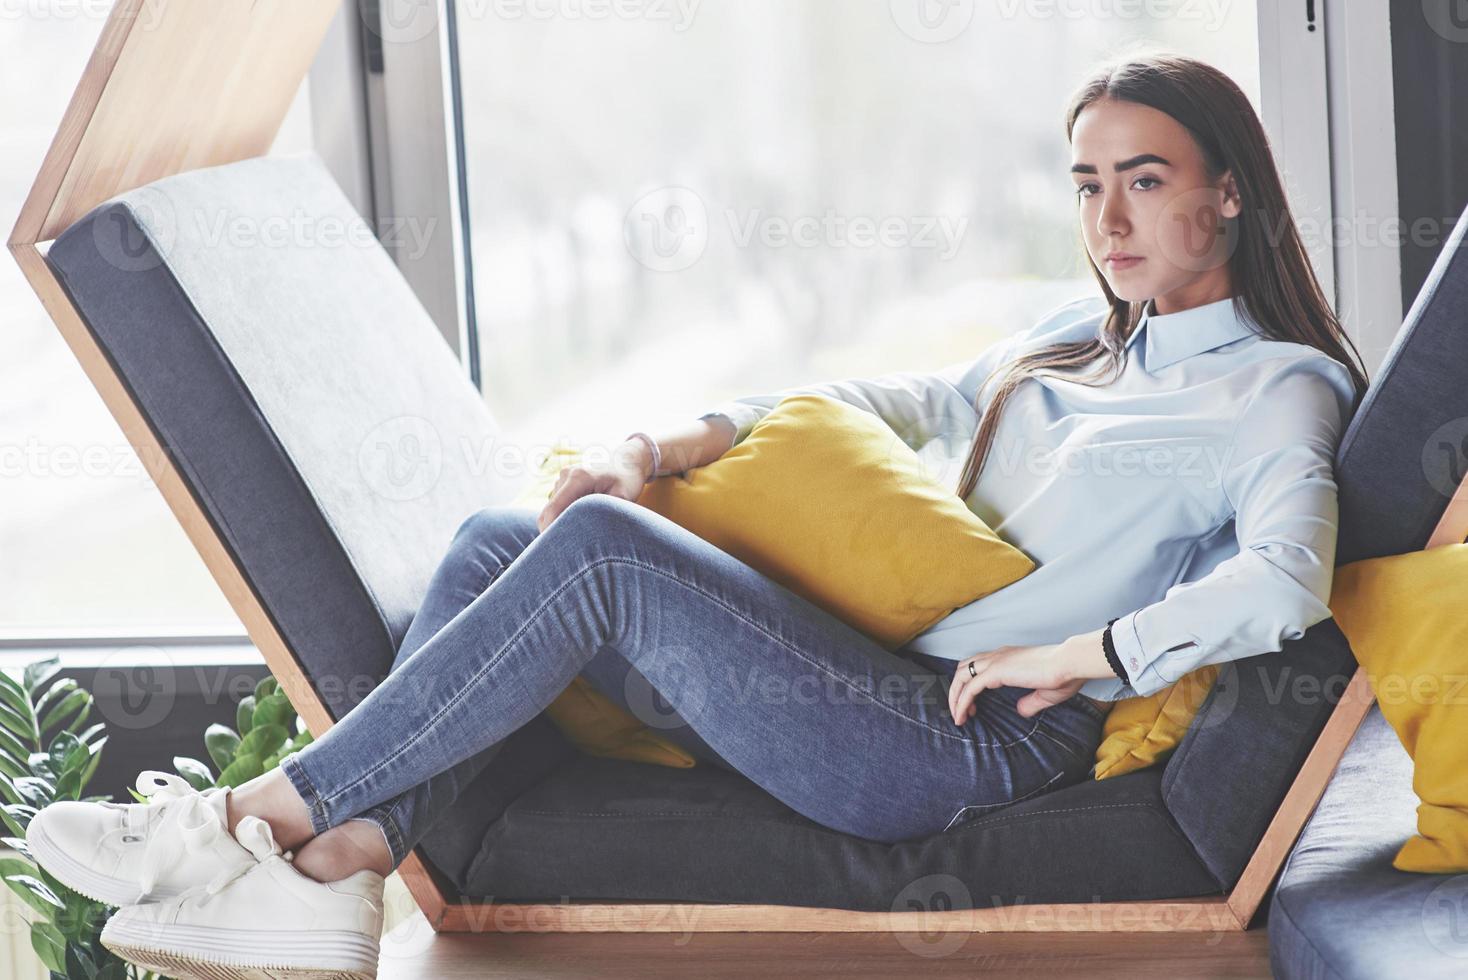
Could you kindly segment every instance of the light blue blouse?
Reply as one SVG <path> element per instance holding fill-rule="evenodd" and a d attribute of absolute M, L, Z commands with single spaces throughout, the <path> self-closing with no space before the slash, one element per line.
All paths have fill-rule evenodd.
<path fill-rule="evenodd" d="M 1226 299 L 1179 312 L 1155 316 L 1150 302 L 1127 343 L 1123 370 L 1110 384 L 1090 388 L 1054 371 L 1020 384 L 1007 403 L 980 480 L 965 503 L 1002 538 L 1030 556 L 1038 566 L 1019 581 L 955 610 L 916 637 L 903 649 L 956 660 L 1007 645 L 1048 644 L 1100 629 L 1114 616 L 1113 639 L 1130 684 L 1113 677 L 1088 680 L 1081 692 L 1105 701 L 1153 693 L 1203 665 L 1272 652 L 1328 616 L 1337 540 L 1337 492 L 1332 461 L 1355 401 L 1347 367 L 1309 345 L 1268 339 Z M 1096 338 L 1109 307 L 1098 295 L 1060 305 L 1030 328 L 991 345 L 975 360 L 955 363 L 932 373 L 904 372 L 806 385 L 721 403 L 700 418 L 723 414 L 736 426 L 736 444 L 783 398 L 797 392 L 826 394 L 878 415 L 923 459 L 931 476 L 954 490 L 979 418 L 975 405 L 988 405 L 997 378 L 978 393 L 989 370 L 1025 352 L 1057 342 Z"/>

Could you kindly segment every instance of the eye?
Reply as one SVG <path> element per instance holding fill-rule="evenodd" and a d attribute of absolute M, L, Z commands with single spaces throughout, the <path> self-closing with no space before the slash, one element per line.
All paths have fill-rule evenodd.
<path fill-rule="evenodd" d="M 1160 185 L 1161 182 L 1152 177 L 1143 175 L 1145 176 L 1139 176 L 1132 186 L 1135 186 L 1142 181 L 1147 181 L 1154 185 Z M 1137 189 L 1145 190 L 1150 189 L 1150 187 L 1145 188 L 1139 188 Z"/>
<path fill-rule="evenodd" d="M 1078 198 L 1085 198 L 1091 196 L 1085 193 L 1086 190 L 1098 186 L 1093 182 L 1089 182 L 1079 186 L 1075 193 Z"/>

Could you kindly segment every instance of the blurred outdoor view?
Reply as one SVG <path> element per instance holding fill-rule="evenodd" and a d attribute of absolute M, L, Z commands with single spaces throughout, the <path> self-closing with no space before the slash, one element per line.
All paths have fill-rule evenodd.
<path fill-rule="evenodd" d="M 723 399 L 840 377 L 934 368 L 973 357 L 998 337 L 1030 325 L 1053 305 L 1098 291 L 1083 259 L 1064 123 L 1065 102 L 1096 60 L 1143 43 L 1204 58 L 1230 74 L 1259 103 L 1255 4 L 1159 4 L 979 2 L 968 0 L 689 0 L 608 4 L 600 17 L 575 3 L 492 4 L 463 1 L 459 20 L 475 283 L 485 396 L 510 433 L 538 444 L 556 436 L 616 442 L 629 431 L 694 418 Z M 1178 11 L 1174 17 L 1123 16 L 1133 10 Z"/>
<path fill-rule="evenodd" d="M 97 635 L 244 634 L 244 629 L 9 253 L 0 256 L 0 513 L 0 635 Z M 0 4 L 0 89 L 9 94 L 0 104 L 0 236 L 7 240 L 112 4 L 106 0 L 29 0 Z M 308 149 L 311 144 L 311 123 L 304 85 L 274 146 L 276 153 Z"/>
<path fill-rule="evenodd" d="M 1061 302 L 1095 291 L 1080 246 L 1063 120 L 1064 101 L 1094 61 L 1140 40 L 1213 61 L 1258 101 L 1254 4 L 979 3 L 972 0 L 655 0 L 584 4 L 575 0 L 457 0 L 475 285 L 485 396 L 510 438 L 538 445 L 564 437 L 587 444 L 695 417 L 723 399 L 827 379 L 936 368 L 967 358 Z M 91 634 L 244 631 L 12 260 L 0 259 L 0 391 L 0 633 Z M 0 8 L 0 115 L 0 231 L 8 234 L 98 34 L 108 5 L 90 0 L 28 0 Z M 300 96 L 275 149 L 287 152 L 310 146 L 310 113 Z"/>

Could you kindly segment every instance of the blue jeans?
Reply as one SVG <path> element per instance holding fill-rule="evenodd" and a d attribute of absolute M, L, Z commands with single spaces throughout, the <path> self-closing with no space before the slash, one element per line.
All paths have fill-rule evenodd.
<path fill-rule="evenodd" d="M 387 678 L 327 732 L 279 764 L 304 801 L 316 834 L 354 818 L 379 824 L 397 865 L 513 732 L 535 717 L 579 675 L 660 733 L 706 761 L 742 774 L 794 810 L 833 830 L 888 843 L 932 835 L 1006 805 L 1090 777 L 1104 711 L 1079 694 L 1026 720 L 1014 708 L 1027 689 L 1005 686 L 980 693 L 974 718 L 955 726 L 946 696 L 956 662 L 888 649 L 661 514 L 615 496 L 592 494 L 573 501 L 543 533 L 531 508 L 489 507 L 464 520 L 435 574 Z"/>

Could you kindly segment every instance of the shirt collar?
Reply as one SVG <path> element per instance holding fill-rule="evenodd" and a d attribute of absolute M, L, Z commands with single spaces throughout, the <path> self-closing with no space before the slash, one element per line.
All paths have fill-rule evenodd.
<path fill-rule="evenodd" d="M 1145 333 L 1144 348 L 1145 366 L 1149 372 L 1155 372 L 1192 356 L 1263 331 L 1253 321 L 1239 315 L 1234 308 L 1234 299 L 1230 297 L 1225 299 L 1168 314 L 1156 314 L 1151 311 L 1155 301 L 1149 299 L 1144 307 L 1141 319 L 1124 344 L 1129 349 L 1139 336 Z"/>

